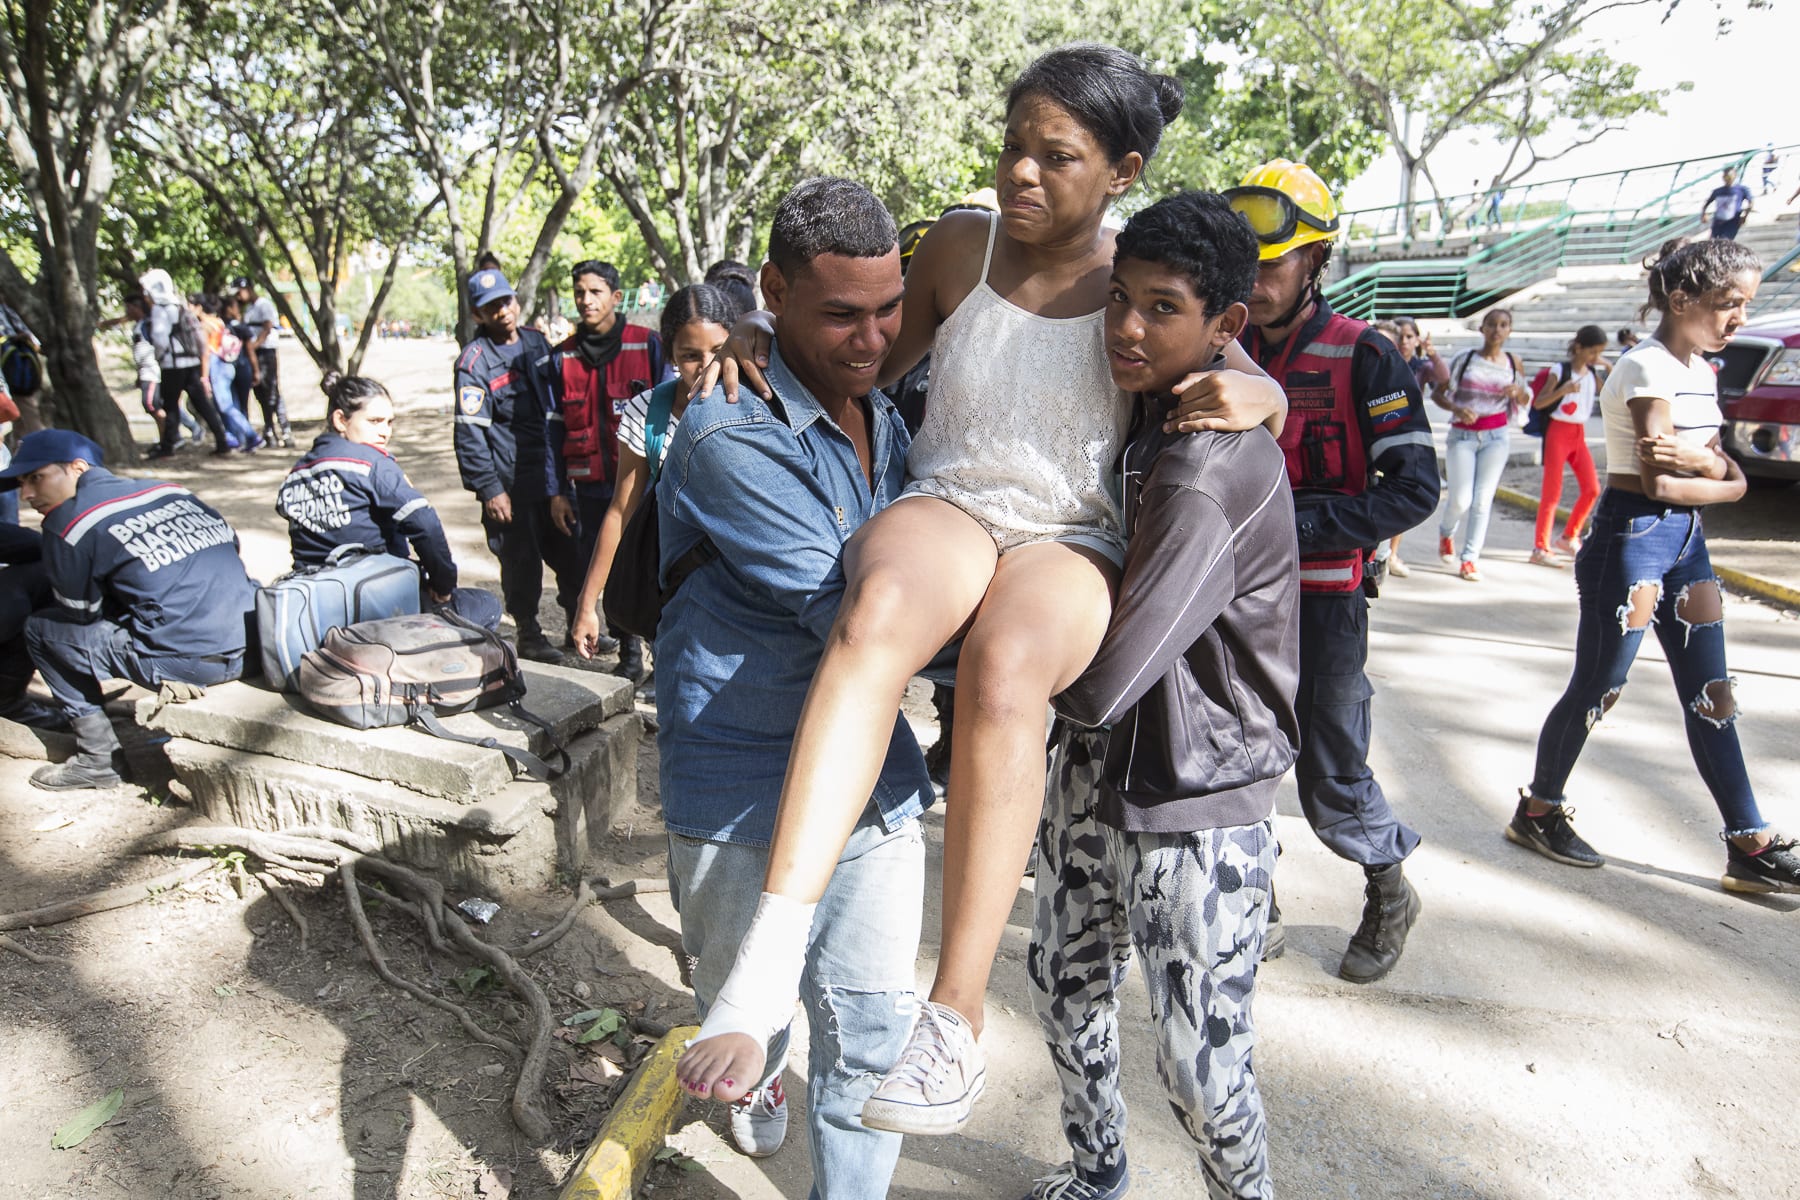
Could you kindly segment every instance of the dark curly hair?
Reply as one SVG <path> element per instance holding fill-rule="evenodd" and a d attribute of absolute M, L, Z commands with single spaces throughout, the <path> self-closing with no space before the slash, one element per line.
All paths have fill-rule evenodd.
<path fill-rule="evenodd" d="M 1117 237 L 1114 264 L 1129 258 L 1170 268 L 1185 276 L 1203 304 L 1207 318 L 1218 315 L 1232 304 L 1247 301 L 1258 274 L 1259 248 L 1249 221 L 1218 193 L 1190 190 L 1163 199 L 1134 215 Z"/>
<path fill-rule="evenodd" d="M 1096 43 L 1075 43 L 1047 52 L 1032 63 L 1010 87 L 1005 104 L 1008 116 L 1028 96 L 1042 96 L 1065 110 L 1094 136 L 1114 164 L 1134 151 L 1148 164 L 1154 155 L 1165 127 L 1180 114 L 1185 96 L 1182 84 L 1172 76 L 1151 73 L 1137 56 L 1113 46 Z"/>
<path fill-rule="evenodd" d="M 1700 297 L 1728 286 L 1734 277 L 1746 271 L 1762 274 L 1763 266 L 1758 256 L 1748 248 L 1732 240 L 1715 238 L 1695 240 L 1683 237 L 1665 242 L 1656 255 L 1642 264 L 1649 273 L 1647 301 L 1639 311 L 1639 319 L 1647 319 L 1651 312 L 1668 314 L 1671 294 L 1678 291 L 1693 297 Z"/>

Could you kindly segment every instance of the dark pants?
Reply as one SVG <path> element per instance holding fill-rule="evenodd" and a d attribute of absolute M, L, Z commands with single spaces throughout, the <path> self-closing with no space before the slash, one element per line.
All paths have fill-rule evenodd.
<path fill-rule="evenodd" d="M 19 522 L 19 497 L 16 488 L 0 492 L 0 524 L 5 524 L 17 526 Z"/>
<path fill-rule="evenodd" d="M 1419 844 L 1419 834 L 1398 822 L 1366 762 L 1370 740 L 1372 689 L 1364 670 L 1367 654 L 1367 600 L 1359 593 L 1335 594 L 1303 593 L 1300 609 L 1300 680 L 1296 706 L 1301 742 L 1295 772 L 1302 808 L 1315 833 L 1338 856 L 1366 866 L 1386 866 L 1403 860 Z"/>
<path fill-rule="evenodd" d="M 163 452 L 172 452 L 179 440 L 181 425 L 181 400 L 184 393 L 189 397 L 193 410 L 207 426 L 215 440 L 215 448 L 228 449 L 226 432 L 219 411 L 202 388 L 201 369 L 196 367 L 163 368 L 160 389 L 160 402 L 164 410 L 160 447 Z"/>
<path fill-rule="evenodd" d="M 135 642 L 129 629 L 109 621 L 80 622 L 59 611 L 41 611 L 28 618 L 25 627 L 25 638 L 32 662 L 71 721 L 101 710 L 101 682 L 121 677 L 153 690 L 167 679 L 207 686 L 240 678 L 244 664 L 244 651 L 199 656 L 146 654 Z"/>
<path fill-rule="evenodd" d="M 484 515 L 483 522 L 490 549 L 499 560 L 503 601 L 521 636 L 540 629 L 538 613 L 543 587 L 543 569 L 547 564 L 555 576 L 557 604 L 567 613 L 574 607 L 582 584 L 585 565 L 578 560 L 578 540 L 559 531 L 550 519 L 548 499 L 526 500 L 514 498 L 512 522 L 501 526 Z"/>
<path fill-rule="evenodd" d="M 259 348 L 255 352 L 259 378 L 254 388 L 261 409 L 265 433 L 287 434 L 289 427 L 289 422 L 279 384 L 278 369 L 278 355 L 276 350 Z"/>
<path fill-rule="evenodd" d="M 1744 222 L 1743 216 L 1728 221 L 1714 220 L 1711 224 L 1711 235 L 1712 239 L 1735 240 Z"/>
<path fill-rule="evenodd" d="M 0 708 L 10 705 L 23 695 L 35 670 L 24 635 L 26 622 L 33 612 L 53 600 L 41 563 L 27 563 L 0 567 Z M 17 497 L 16 491 L 7 494 Z"/>

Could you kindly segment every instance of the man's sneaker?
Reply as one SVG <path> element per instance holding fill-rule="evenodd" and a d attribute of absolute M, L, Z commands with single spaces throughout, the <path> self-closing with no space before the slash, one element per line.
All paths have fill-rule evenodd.
<path fill-rule="evenodd" d="M 937 1135 L 957 1132 L 969 1120 L 974 1103 L 985 1086 L 985 1058 L 967 1021 L 950 1007 L 922 1000 L 906 1046 L 897 1064 L 885 1075 L 863 1107 L 861 1117 L 865 1127 L 906 1134 Z"/>
<path fill-rule="evenodd" d="M 1599 867 L 1606 861 L 1575 832 L 1570 821 L 1574 810 L 1568 805 L 1553 805 L 1548 812 L 1540 816 L 1532 816 L 1528 814 L 1529 790 L 1521 789 L 1519 802 L 1513 818 L 1504 831 L 1507 839 L 1559 862 L 1578 867 Z"/>
<path fill-rule="evenodd" d="M 1071 1162 L 1050 1175 L 1038 1179 L 1023 1200 L 1117 1200 L 1125 1195 L 1129 1187 L 1129 1177 L 1122 1164 L 1116 1181 L 1107 1185 L 1083 1179 Z"/>
<path fill-rule="evenodd" d="M 1454 565 L 1457 560 L 1457 554 L 1452 539 L 1448 537 L 1439 537 L 1439 550 L 1440 560 L 1447 565 Z"/>
<path fill-rule="evenodd" d="M 730 1105 L 729 1126 L 733 1142 L 742 1153 L 754 1159 L 774 1154 L 782 1146 L 788 1124 L 788 1112 L 785 1093 L 778 1075 L 764 1086 Z"/>
<path fill-rule="evenodd" d="M 1800 854 L 1795 851 L 1800 845 L 1796 840 L 1776 837 L 1760 851 L 1753 854 L 1727 839 L 1728 861 L 1726 871 L 1721 880 L 1723 888 L 1728 891 L 1751 894 L 1777 893 L 1800 893 Z"/>

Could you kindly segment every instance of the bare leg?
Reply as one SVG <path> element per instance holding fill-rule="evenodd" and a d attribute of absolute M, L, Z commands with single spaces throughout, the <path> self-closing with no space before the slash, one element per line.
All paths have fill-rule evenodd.
<path fill-rule="evenodd" d="M 1003 557 L 961 651 L 946 823 L 940 962 L 930 999 L 958 1010 L 979 1034 L 988 979 L 1042 811 L 1045 785 L 1046 710 L 1049 698 L 1073 683 L 1097 651 L 1109 620 L 1118 570 L 1099 553 L 1065 544 L 1043 543 L 1018 548 Z"/>
<path fill-rule="evenodd" d="M 941 500 L 914 498 L 892 505 L 863 527 L 844 550 L 847 590 L 800 717 L 780 803 L 764 891 L 808 907 L 820 899 L 877 781 L 907 681 L 967 625 L 995 576 L 996 552 L 990 536 L 966 514 Z M 785 1008 L 776 1028 L 790 1017 L 804 951 L 806 915 L 778 905 L 788 926 L 772 933 L 769 953 L 756 925 L 702 1030 L 677 1067 L 684 1086 L 692 1093 L 730 1102 L 757 1086 L 768 1035 L 760 1030 Z"/>

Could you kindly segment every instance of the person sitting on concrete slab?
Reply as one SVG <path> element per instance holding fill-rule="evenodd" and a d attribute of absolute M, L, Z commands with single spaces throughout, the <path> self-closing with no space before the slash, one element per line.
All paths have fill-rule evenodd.
<path fill-rule="evenodd" d="M 1062 1122 L 1074 1160 L 1033 1187 L 1033 1200 L 1117 1200 L 1127 1189 L 1118 1012 L 1121 987 L 1135 949 L 1148 993 L 1159 1075 L 1175 1116 L 1196 1143 L 1207 1195 L 1238 1200 L 1271 1197 L 1264 1109 L 1252 1063 L 1255 1038 L 1251 1007 L 1273 893 L 1275 792 L 1297 756 L 1300 580 L 1293 501 L 1282 450 L 1267 430 L 1178 433 L 1164 430 L 1183 379 L 1222 365 L 1221 349 L 1248 321 L 1246 302 L 1258 273 L 1258 243 L 1247 221 L 1217 194 L 1188 191 L 1135 214 L 1118 237 L 1104 328 L 1113 381 L 1136 399 L 1137 415 L 1123 461 L 1126 558 L 1111 624 L 1090 665 L 1053 703 L 1072 728 L 1061 741 L 1038 838 L 1035 915 L 1028 967 L 1033 1002 L 1061 1084 Z"/>
<path fill-rule="evenodd" d="M 41 563 L 43 539 L 38 531 L 0 522 L 0 718 L 42 729 L 67 731 L 68 723 L 60 710 L 25 695 L 35 671 L 23 636 L 27 617 L 52 602 Z"/>
<path fill-rule="evenodd" d="M 359 544 L 406 560 L 415 551 L 424 570 L 423 605 L 451 611 L 490 630 L 497 629 L 502 613 L 498 598 L 483 590 L 457 587 L 458 573 L 442 523 L 429 500 L 415 488 L 387 449 L 395 424 L 394 405 L 386 387 L 371 378 L 327 372 L 321 384 L 328 399 L 327 428 L 290 470 L 278 493 L 276 509 L 289 523 L 291 550 L 296 567 L 323 567 L 337 548 Z"/>
<path fill-rule="evenodd" d="M 0 488 L 14 488 L 43 518 L 43 562 L 55 607 L 31 615 L 24 629 L 30 656 L 73 727 L 78 753 L 66 762 L 41 768 L 30 777 L 32 785 L 49 790 L 113 787 L 121 782 L 119 742 L 101 705 L 103 681 L 120 677 L 153 689 L 168 680 L 204 686 L 238 678 L 242 674 L 255 587 L 238 555 L 236 534 L 220 514 L 178 484 L 116 476 L 99 465 L 103 454 L 90 439 L 65 430 L 41 430 L 23 438 L 11 463 L 0 474 Z"/>

